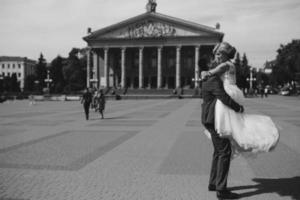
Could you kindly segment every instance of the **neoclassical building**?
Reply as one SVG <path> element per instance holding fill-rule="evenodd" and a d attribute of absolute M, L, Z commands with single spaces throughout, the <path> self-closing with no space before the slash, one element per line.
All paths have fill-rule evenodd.
<path fill-rule="evenodd" d="M 35 60 L 29 59 L 25 57 L 7 56 L 0 56 L 0 76 L 3 77 L 11 77 L 13 73 L 17 75 L 17 79 L 20 84 L 21 91 L 22 89 L 23 91 L 25 80 L 25 78 L 29 75 L 35 74 L 35 67 L 37 62 Z"/>
<path fill-rule="evenodd" d="M 127 87 L 132 88 L 161 88 L 198 87 L 199 82 L 197 81 L 201 70 L 205 69 L 213 48 L 218 43 L 222 41 L 224 34 L 216 28 L 203 25 L 155 12 L 156 3 L 154 9 L 147 6 L 147 12 L 104 28 L 94 31 L 88 30 L 88 35 L 83 38 L 87 43 L 87 86 L 96 88 L 111 87 L 123 88 Z"/>

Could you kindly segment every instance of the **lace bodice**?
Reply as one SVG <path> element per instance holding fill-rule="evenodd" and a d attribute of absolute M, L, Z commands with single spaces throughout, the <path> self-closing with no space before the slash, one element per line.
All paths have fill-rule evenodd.
<path fill-rule="evenodd" d="M 228 61 L 229 62 L 225 62 L 229 65 L 229 69 L 226 72 L 222 74 L 221 78 L 224 84 L 225 83 L 235 85 L 236 83 L 236 71 L 235 66 L 232 62 Z"/>

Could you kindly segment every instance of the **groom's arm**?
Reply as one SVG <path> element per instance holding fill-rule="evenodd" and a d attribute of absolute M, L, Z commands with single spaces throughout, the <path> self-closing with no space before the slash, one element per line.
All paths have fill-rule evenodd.
<path fill-rule="evenodd" d="M 223 84 L 219 77 L 215 76 L 214 76 L 210 78 L 210 79 L 212 90 L 211 90 L 214 96 L 218 99 L 224 104 L 231 108 L 232 109 L 237 112 L 243 112 L 244 108 L 233 100 L 226 92 L 224 89 Z"/>

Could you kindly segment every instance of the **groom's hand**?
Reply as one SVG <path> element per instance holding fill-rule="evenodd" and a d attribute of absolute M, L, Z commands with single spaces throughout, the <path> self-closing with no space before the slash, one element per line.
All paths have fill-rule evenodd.
<path fill-rule="evenodd" d="M 245 112 L 244 111 L 244 107 L 242 106 L 240 106 L 240 108 L 238 112 L 241 113 Z"/>

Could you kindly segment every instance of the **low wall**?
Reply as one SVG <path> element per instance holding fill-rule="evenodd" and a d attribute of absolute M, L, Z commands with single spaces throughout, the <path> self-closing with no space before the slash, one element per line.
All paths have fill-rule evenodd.
<path fill-rule="evenodd" d="M 80 100 L 80 96 L 76 96 L 60 95 L 33 95 L 33 99 L 36 101 L 78 101 Z"/>
<path fill-rule="evenodd" d="M 175 95 L 132 95 L 134 94 L 130 95 L 126 94 L 128 95 L 106 95 L 106 99 L 109 100 L 117 100 L 136 99 L 163 99 L 180 98 L 178 99 L 185 98 L 200 98 L 200 96 L 188 95 L 179 95 L 181 96 Z M 73 95 L 75 96 L 67 95 L 54 95 L 56 96 L 48 95 L 33 95 L 33 99 L 36 101 L 79 101 L 81 98 L 81 96 L 79 96 Z"/>

